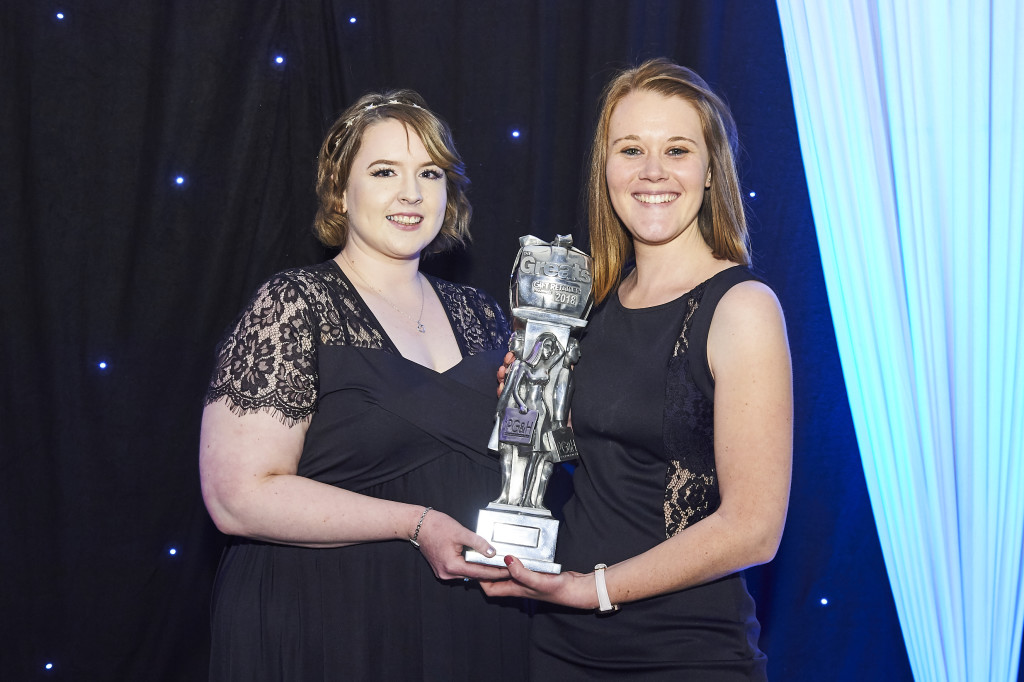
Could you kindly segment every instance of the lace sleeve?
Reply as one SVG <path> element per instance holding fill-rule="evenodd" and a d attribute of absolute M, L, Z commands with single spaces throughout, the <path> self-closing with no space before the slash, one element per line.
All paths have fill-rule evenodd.
<path fill-rule="evenodd" d="M 274 277 L 259 289 L 230 332 L 218 347 L 216 366 L 205 399 L 205 405 L 222 400 L 238 415 L 256 412 L 270 412 L 290 427 L 309 418 L 316 408 L 318 383 L 317 364 L 317 348 L 313 334 L 319 325 L 299 282 L 285 272 Z"/>

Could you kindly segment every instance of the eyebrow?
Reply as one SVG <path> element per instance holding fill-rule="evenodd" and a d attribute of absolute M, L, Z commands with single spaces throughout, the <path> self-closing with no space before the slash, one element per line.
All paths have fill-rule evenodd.
<path fill-rule="evenodd" d="M 399 162 L 387 159 L 380 159 L 370 162 L 365 168 L 370 168 L 375 165 L 381 164 L 382 165 L 389 165 L 396 166 L 401 165 Z M 434 166 L 440 168 L 442 167 L 438 164 L 431 161 L 421 164 L 418 168 L 424 168 Z"/>
<path fill-rule="evenodd" d="M 641 139 L 636 134 L 631 134 L 615 139 L 610 143 L 614 145 L 623 140 L 638 141 Z M 686 141 L 692 144 L 697 145 L 696 141 L 690 138 L 683 136 L 675 136 L 668 138 L 667 142 Z"/>

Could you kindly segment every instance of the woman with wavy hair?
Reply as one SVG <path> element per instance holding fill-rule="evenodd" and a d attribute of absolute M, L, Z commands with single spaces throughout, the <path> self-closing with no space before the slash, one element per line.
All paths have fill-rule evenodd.
<path fill-rule="evenodd" d="M 493 416 L 493 367 L 505 352 L 509 330 L 499 306 L 482 291 L 426 276 L 419 269 L 421 256 L 465 241 L 471 210 L 464 191 L 468 181 L 448 128 L 413 91 L 367 94 L 343 113 L 328 133 L 319 154 L 317 236 L 340 253 L 328 262 L 278 273 L 260 288 L 219 347 L 217 366 L 206 396 L 200 446 L 200 473 L 205 504 L 218 528 L 232 537 L 220 565 L 213 598 L 211 680 L 416 680 L 523 679 L 527 618 L 518 603 L 487 599 L 473 580 L 507 576 L 506 569 L 467 563 L 461 553 L 466 546 L 492 556 L 495 550 L 467 527 L 499 488 L 498 462 L 485 448 Z"/>

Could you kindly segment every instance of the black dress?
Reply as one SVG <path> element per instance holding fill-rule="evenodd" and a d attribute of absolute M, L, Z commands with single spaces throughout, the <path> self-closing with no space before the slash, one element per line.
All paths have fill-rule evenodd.
<path fill-rule="evenodd" d="M 435 507 L 474 529 L 477 512 L 500 493 L 501 477 L 496 459 L 485 450 L 496 405 L 495 372 L 506 350 L 507 324 L 497 304 L 480 291 L 434 279 L 430 280 L 449 317 L 464 360 L 442 374 L 402 358 L 360 296 L 334 261 L 284 272 L 264 284 L 219 349 L 218 366 L 205 401 L 225 400 L 237 414 L 266 410 L 290 425 L 312 414 L 297 474 L 374 497 Z M 524 680 L 528 619 L 519 601 L 488 600 L 474 583 L 437 581 L 427 562 L 408 541 L 386 541 L 329 549 L 302 548 L 234 538 L 223 555 L 213 595 L 211 680 L 470 680 L 483 675 L 496 680 Z"/>
<path fill-rule="evenodd" d="M 645 309 L 625 309 L 614 293 L 594 312 L 581 341 L 581 357 L 576 367 L 572 419 L 581 459 L 574 475 L 575 494 L 566 505 L 556 553 L 565 570 L 591 572 L 597 563 L 613 564 L 644 552 L 713 512 L 719 503 L 713 446 L 713 387 L 706 361 L 707 330 L 718 298 L 735 282 L 753 278 L 745 267 L 727 269 L 673 302 Z M 760 628 L 742 574 L 737 573 L 704 585 L 623 605 L 620 611 L 602 615 L 542 605 L 532 628 L 531 675 L 537 682 L 603 679 L 674 680 L 699 682 L 765 680 L 765 656 L 756 646 Z"/>

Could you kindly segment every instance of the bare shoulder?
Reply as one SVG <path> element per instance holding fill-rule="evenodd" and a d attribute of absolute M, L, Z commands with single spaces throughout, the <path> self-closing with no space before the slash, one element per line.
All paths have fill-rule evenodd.
<path fill-rule="evenodd" d="M 726 292 L 716 308 L 709 333 L 708 354 L 713 373 L 717 374 L 724 362 L 759 362 L 782 355 L 788 356 L 788 343 L 784 315 L 777 297 L 769 287 L 758 281 L 750 280 L 735 285 Z"/>
<path fill-rule="evenodd" d="M 723 296 L 715 312 L 714 321 L 737 321 L 750 320 L 755 323 L 759 318 L 782 319 L 782 309 L 777 297 L 773 290 L 763 283 L 756 280 L 748 280 L 737 284 L 730 288 Z"/>

